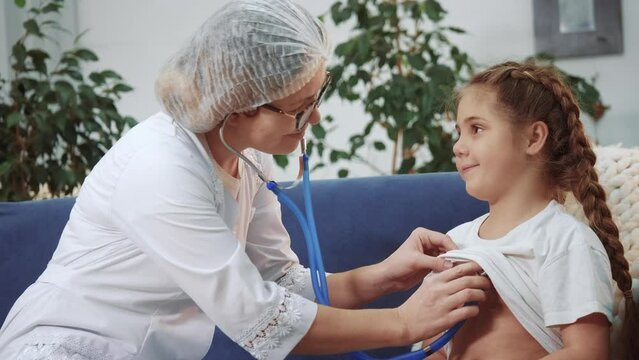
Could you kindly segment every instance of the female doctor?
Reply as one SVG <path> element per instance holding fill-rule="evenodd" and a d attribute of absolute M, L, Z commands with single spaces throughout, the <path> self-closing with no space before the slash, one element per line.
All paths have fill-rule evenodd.
<path fill-rule="evenodd" d="M 0 332 L 0 359 L 200 359 L 207 353 L 216 325 L 257 359 L 282 359 L 290 352 L 322 354 L 408 344 L 432 336 L 478 313 L 478 306 L 462 306 L 468 301 L 482 301 L 489 281 L 474 274 L 480 269 L 469 263 L 454 268 L 434 256 L 455 246 L 445 235 L 417 228 L 398 250 L 381 263 L 328 276 L 331 307 L 315 304 L 308 270 L 301 266 L 291 249 L 289 237 L 282 224 L 279 203 L 256 174 L 234 151 L 238 151 L 269 177 L 272 170 L 270 154 L 292 153 L 309 126 L 319 122 L 318 95 L 328 83 L 325 69 L 330 47 L 322 24 L 290 0 L 235 0 L 208 19 L 185 47 L 175 54 L 161 72 L 155 88 L 165 110 L 136 125 L 99 161 L 85 181 L 53 257 L 42 275 L 15 303 Z M 405 303 L 395 309 L 351 310 L 380 296 L 417 285 L 431 270 L 444 272 L 428 278 Z"/>

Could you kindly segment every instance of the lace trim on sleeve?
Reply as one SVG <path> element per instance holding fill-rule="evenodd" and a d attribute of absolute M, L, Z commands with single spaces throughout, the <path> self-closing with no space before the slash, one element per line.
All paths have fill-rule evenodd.
<path fill-rule="evenodd" d="M 283 287 L 296 294 L 304 296 L 305 292 L 305 289 L 309 288 L 310 284 L 310 271 L 306 268 L 299 264 L 294 264 L 288 268 L 284 276 L 281 277 L 277 282 L 278 285 Z"/>
<path fill-rule="evenodd" d="M 76 336 L 64 335 L 58 336 L 50 335 L 41 337 L 31 336 L 22 348 L 16 359 L 21 360 L 34 360 L 38 359 L 59 360 L 65 359 L 90 360 L 109 360 L 113 359 L 113 355 L 108 353 L 106 344 L 99 344 L 92 340 Z"/>
<path fill-rule="evenodd" d="M 303 298 L 293 295 L 288 291 L 282 289 L 278 305 L 272 307 L 265 312 L 252 327 L 244 331 L 237 342 L 254 357 L 259 360 L 268 359 L 270 350 L 280 347 L 280 340 L 290 334 L 294 330 L 294 325 L 300 321 L 302 315 L 299 309 L 302 305 Z"/>

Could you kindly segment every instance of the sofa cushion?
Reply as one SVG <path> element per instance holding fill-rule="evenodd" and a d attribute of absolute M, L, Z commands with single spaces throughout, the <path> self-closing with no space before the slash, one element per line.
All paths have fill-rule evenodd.
<path fill-rule="evenodd" d="M 464 184 L 456 173 L 425 174 L 312 181 L 313 205 L 320 243 L 327 271 L 336 272 L 381 261 L 395 250 L 408 236 L 414 228 L 421 226 L 444 232 L 463 222 L 471 220 L 487 211 L 486 204 L 469 197 L 464 190 Z M 0 280 L 0 319 L 4 319 L 12 304 L 28 285 L 34 282 L 46 266 L 57 244 L 74 202 L 72 198 L 15 203 L 0 203 L 0 270 L 3 275 Z M 214 338 L 214 346 L 205 359 L 251 359 L 250 355 L 234 344 L 218 330 Z M 307 264 L 306 247 L 297 221 L 288 209 L 283 208 L 283 223 L 290 232 L 293 247 L 303 264 Z M 368 307 L 390 307 L 400 305 L 413 291 L 391 295 L 372 303 Z M 404 352 L 408 348 L 377 350 L 372 355 L 383 356 Z M 289 192 L 294 201 L 301 206 L 302 190 L 300 186 Z M 310 359 L 319 357 L 289 356 L 290 359 Z M 346 354 L 321 358 L 346 358 Z"/>
<path fill-rule="evenodd" d="M 42 200 L 14 203 L 0 203 L 0 275 L 0 319 L 3 320 L 19 295 L 38 278 L 45 268 L 55 249 L 62 231 L 68 220 L 70 211 L 75 201 L 74 197 L 60 199 Z"/>

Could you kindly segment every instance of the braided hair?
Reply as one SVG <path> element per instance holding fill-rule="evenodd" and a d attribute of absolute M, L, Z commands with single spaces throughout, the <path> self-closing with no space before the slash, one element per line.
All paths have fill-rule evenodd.
<path fill-rule="evenodd" d="M 639 322 L 637 310 L 632 297 L 632 278 L 629 272 L 629 264 L 624 255 L 624 249 L 619 239 L 619 231 L 612 218 L 611 212 L 606 203 L 606 195 L 598 180 L 598 176 L 594 168 L 596 156 L 585 133 L 580 117 L 580 110 L 571 91 L 554 68 L 533 63 L 504 62 L 475 75 L 469 83 L 469 88 L 474 85 L 487 86 L 495 92 L 498 103 L 516 127 L 528 125 L 536 121 L 544 121 L 548 128 L 549 136 L 542 151 L 546 164 L 543 170 L 553 189 L 557 200 L 563 204 L 566 192 L 570 191 L 581 204 L 590 226 L 602 243 L 610 260 L 613 279 L 625 297 L 625 317 L 621 333 L 622 343 L 627 345 L 622 351 L 625 359 L 636 359 L 639 355 L 639 339 L 636 335 L 639 331 Z"/>

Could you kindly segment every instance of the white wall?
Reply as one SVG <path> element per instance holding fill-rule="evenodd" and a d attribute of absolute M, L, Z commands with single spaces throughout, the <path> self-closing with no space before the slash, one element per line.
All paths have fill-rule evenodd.
<path fill-rule="evenodd" d="M 639 91 L 636 86 L 639 82 L 639 24 L 636 20 L 639 16 L 639 2 L 632 0 L 621 0 L 624 48 L 623 54 L 574 58 L 557 61 L 559 67 L 569 72 L 586 78 L 597 77 L 596 84 L 602 95 L 604 102 L 612 107 L 597 124 L 597 137 L 602 145 L 621 143 L 628 146 L 639 146 Z M 534 53 L 534 38 L 532 1 L 484 0 L 480 1 L 458 0 L 447 0 L 441 4 L 449 11 L 448 23 L 464 27 L 468 33 L 454 38 L 455 42 L 469 53 L 474 59 L 483 64 L 491 64 L 511 58 L 521 59 Z M 587 129 L 593 134 L 594 127 L 591 121 L 586 119 Z"/>
<path fill-rule="evenodd" d="M 10 73 L 10 66 L 9 59 L 11 48 L 12 46 L 19 37 L 21 33 L 21 24 L 23 20 L 22 11 L 18 10 L 13 4 L 13 1 L 6 1 L 0 1 L 0 73 L 6 79 Z"/>
<path fill-rule="evenodd" d="M 193 0 L 186 2 L 170 0 L 67 1 L 67 7 L 75 7 L 75 13 L 66 16 L 64 24 L 80 31 L 90 29 L 83 39 L 83 44 L 96 52 L 100 58 L 99 68 L 115 69 L 135 88 L 135 92 L 125 95 L 119 105 L 121 112 L 141 120 L 157 111 L 159 107 L 154 95 L 153 86 L 156 74 L 163 63 L 196 29 L 209 15 L 228 1 Z M 598 136 L 601 144 L 622 143 L 628 146 L 639 146 L 639 92 L 634 88 L 639 82 L 639 24 L 630 20 L 639 18 L 639 2 L 632 0 L 622 0 L 624 53 L 620 55 L 600 56 L 558 61 L 558 65 L 566 71 L 586 77 L 598 76 L 597 85 L 611 109 L 598 125 Z M 534 43 L 532 1 L 486 0 L 479 1 L 463 0 L 442 0 L 441 4 L 448 10 L 447 23 L 465 28 L 469 34 L 455 36 L 452 40 L 481 64 L 489 64 L 511 58 L 520 59 L 534 53 Z M 330 143 L 338 147 L 345 146 L 349 134 L 361 128 L 365 120 L 365 116 L 358 105 L 343 103 L 336 98 L 322 105 L 322 113 L 332 114 L 339 124 L 339 130 L 331 135 Z M 333 2 L 328 0 L 298 0 L 316 16 L 327 12 Z M 371 151 L 370 160 L 387 173 L 390 166 L 389 155 Z M 336 28 L 329 23 L 328 28 L 335 45 L 343 40 L 350 34 L 347 28 Z M 325 169 L 314 174 L 314 178 L 335 177 L 336 169 Z M 371 168 L 360 166 L 351 175 L 359 176 L 376 174 Z M 0 51 L 0 72 L 6 64 L 6 57 Z M 385 135 L 377 133 L 373 135 L 383 139 Z M 69 16 L 76 16 L 74 25 Z M 592 132 L 592 124 L 586 127 Z"/>
<path fill-rule="evenodd" d="M 2 25 L 0 25 L 0 75 L 8 74 L 9 67 L 8 66 L 8 58 L 9 56 L 8 51 L 9 49 L 7 35 L 7 26 L 5 5 L 5 1 L 0 1 L 0 21 L 2 21 Z"/>

